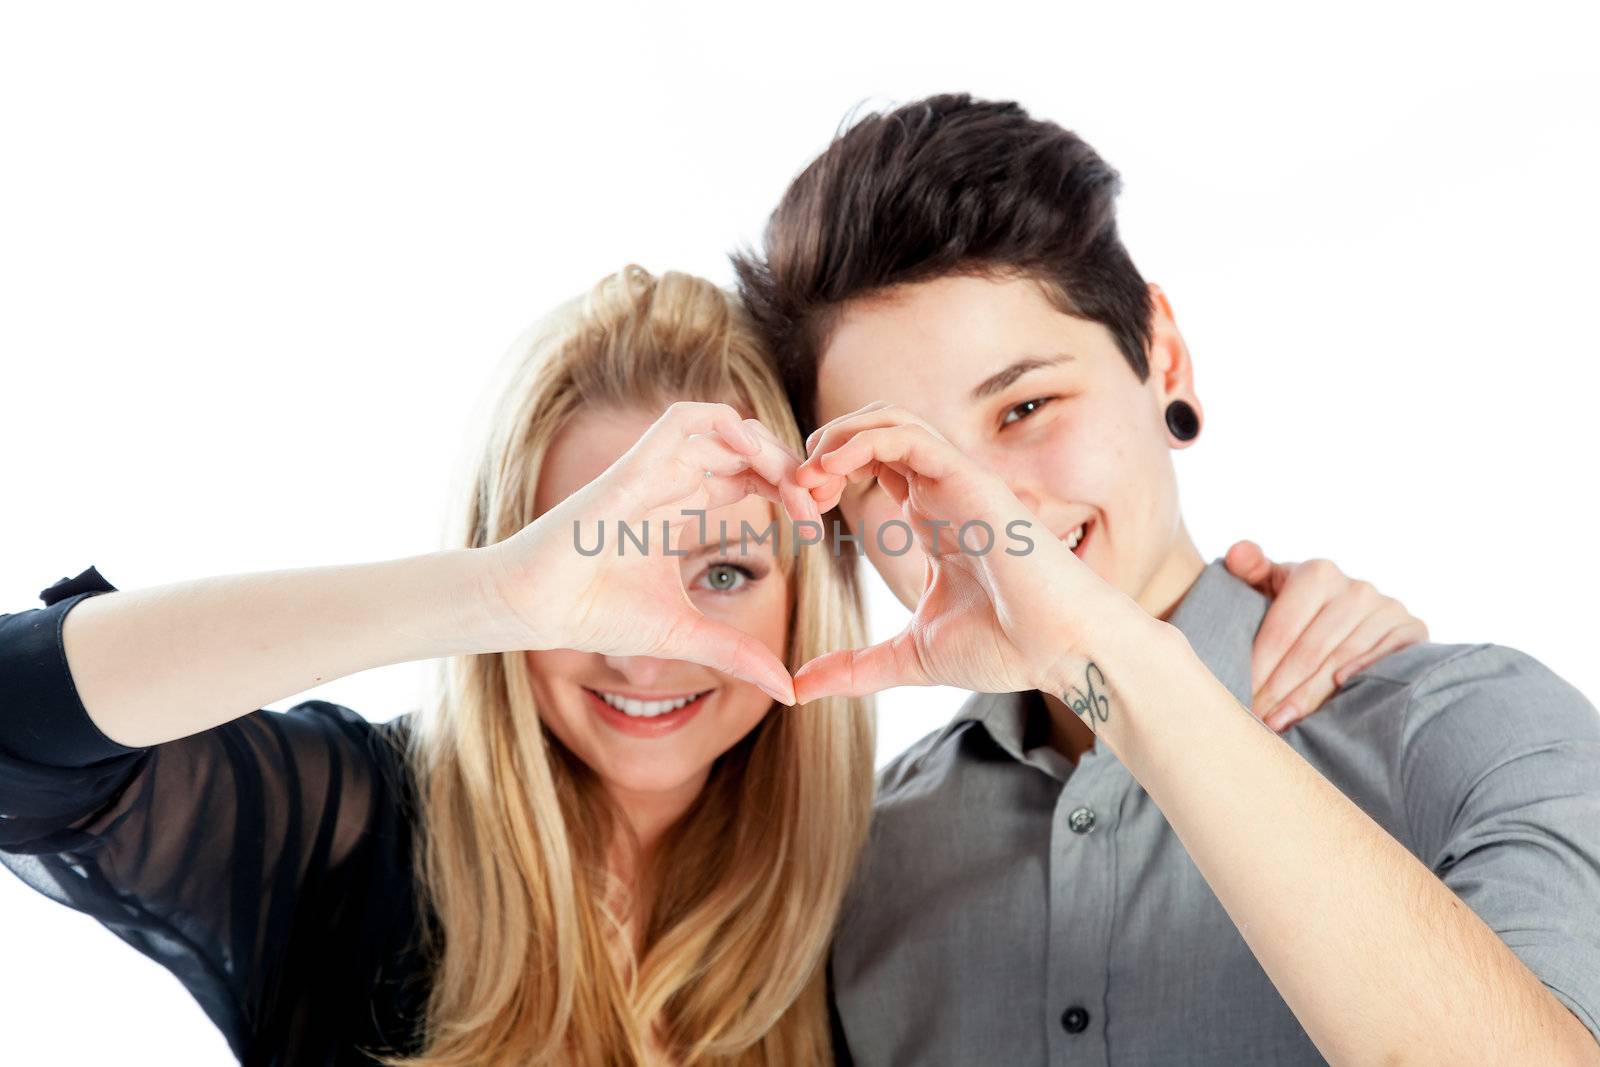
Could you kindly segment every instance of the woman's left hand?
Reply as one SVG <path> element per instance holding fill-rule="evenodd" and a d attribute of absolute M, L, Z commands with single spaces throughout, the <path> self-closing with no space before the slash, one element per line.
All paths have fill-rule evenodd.
<path fill-rule="evenodd" d="M 1388 654 L 1428 638 L 1427 626 L 1394 598 L 1383 595 L 1370 583 L 1350 578 L 1328 559 L 1317 559 L 1296 563 L 1272 563 L 1252 541 L 1240 541 L 1231 547 L 1225 559 L 1229 571 L 1272 600 L 1256 638 L 1252 658 L 1252 711 L 1270 727 L 1280 733 L 1319 708 L 1347 679 Z"/>

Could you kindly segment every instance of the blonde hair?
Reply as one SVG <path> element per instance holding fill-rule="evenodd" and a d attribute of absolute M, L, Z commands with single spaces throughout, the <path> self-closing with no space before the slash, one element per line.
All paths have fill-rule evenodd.
<path fill-rule="evenodd" d="M 395 1067 L 479 1067 L 550 1062 L 622 1066 L 645 1062 L 653 1028 L 679 1063 L 779 1064 L 831 1062 L 824 978 L 829 939 L 871 816 L 873 728 L 869 702 L 841 697 L 773 711 L 715 764 L 704 790 L 658 848 L 641 954 L 623 968 L 613 962 L 617 937 L 604 856 L 618 822 L 589 770 L 540 725 L 524 653 L 504 653 L 448 658 L 407 742 L 421 809 L 416 888 L 434 912 L 423 931 L 432 980 L 415 1056 L 382 1059 Z M 559 428 L 585 408 L 647 405 L 657 411 L 675 398 L 727 402 L 759 420 L 800 452 L 804 447 L 777 376 L 737 298 L 707 281 L 672 271 L 657 277 L 632 264 L 545 317 L 509 352 L 450 547 L 482 547 L 505 539 L 532 521 L 537 480 L 546 450 Z M 864 643 L 860 594 L 852 569 L 823 545 L 794 546 L 788 523 L 779 523 L 778 564 L 789 575 L 791 598 L 787 662 L 791 670 L 823 651 Z"/>

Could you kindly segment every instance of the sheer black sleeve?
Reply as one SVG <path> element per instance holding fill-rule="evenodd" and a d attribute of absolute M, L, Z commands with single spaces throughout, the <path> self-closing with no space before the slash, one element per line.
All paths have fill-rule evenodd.
<path fill-rule="evenodd" d="M 404 1046 L 377 974 L 416 927 L 410 896 L 409 792 L 399 756 L 400 732 L 369 722 L 344 706 L 314 699 L 282 712 L 261 709 L 199 734 L 146 748 L 129 748 L 106 737 L 89 718 L 73 683 L 60 637 L 66 613 L 85 598 L 116 590 L 93 567 L 40 593 L 47 607 L 0 616 L 0 862 L 41 893 L 96 920 L 171 971 L 195 997 L 245 1064 L 365 1062 L 348 1049 L 385 1036 Z"/>

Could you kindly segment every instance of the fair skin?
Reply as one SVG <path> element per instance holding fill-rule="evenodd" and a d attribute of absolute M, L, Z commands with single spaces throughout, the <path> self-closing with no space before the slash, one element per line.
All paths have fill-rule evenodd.
<path fill-rule="evenodd" d="M 538 519 L 489 548 L 436 553 L 380 563 L 220 577 L 87 598 L 63 619 L 63 640 L 72 675 L 89 716 L 113 741 L 147 746 L 197 733 L 323 680 L 384 664 L 453 655 L 519 652 L 530 658 L 543 723 L 598 775 L 646 851 L 702 788 L 712 762 L 756 725 L 775 699 L 793 702 L 792 685 L 782 659 L 789 591 L 775 560 L 751 552 L 727 568 L 710 559 L 684 511 L 704 513 L 715 550 L 722 518 L 765 526 L 775 514 L 769 501 L 783 501 L 791 519 L 816 519 L 818 511 L 792 478 L 797 459 L 758 424 L 722 404 L 680 403 L 662 412 L 586 411 L 553 440 L 537 496 Z M 677 552 L 578 553 L 573 532 L 621 522 L 659 538 L 665 522 Z M 703 696 L 694 704 L 651 718 L 633 718 L 584 693 L 584 685 L 615 693 L 625 682 L 628 696 L 656 696 L 684 686 Z M 634 901 L 648 896 L 648 870 L 638 852 L 613 846 L 607 858 Z M 626 935 L 638 949 L 642 926 L 630 908 Z M 651 1062 L 671 1062 L 657 1043 Z"/>
<path fill-rule="evenodd" d="M 385 665 L 444 657 L 565 648 L 610 655 L 689 661 L 755 685 L 782 703 L 793 703 L 792 681 L 781 658 L 764 642 L 697 609 L 684 590 L 678 558 L 661 553 L 581 556 L 573 548 L 572 524 L 669 522 L 682 537 L 684 509 L 715 510 L 756 495 L 783 502 L 790 519 L 814 518 L 817 512 L 791 480 L 795 459 L 726 404 L 675 403 L 602 475 L 511 536 L 484 548 L 447 550 L 394 560 L 217 576 L 88 597 L 67 613 L 61 634 L 75 687 L 93 723 L 113 741 L 129 746 L 156 745 L 206 730 L 332 679 Z"/>
<path fill-rule="evenodd" d="M 780 502 L 788 520 L 819 519 L 815 504 L 797 481 L 797 459 L 760 427 L 725 405 L 679 402 L 651 421 L 641 413 L 617 413 L 557 444 L 545 470 L 537 520 L 487 548 L 444 551 L 386 561 L 220 576 L 93 596 L 76 605 L 63 622 L 63 640 L 74 683 L 92 721 L 113 740 L 128 746 L 155 745 L 201 732 L 323 682 L 384 665 L 450 656 L 517 652 L 532 655 L 546 724 L 598 772 L 643 839 L 677 816 L 704 781 L 709 762 L 751 728 L 774 700 L 791 705 L 796 695 L 779 654 L 783 638 L 776 580 L 756 595 L 767 607 L 718 592 L 730 577 L 661 552 L 585 555 L 573 551 L 573 523 L 675 524 L 680 551 L 693 526 L 682 512 L 771 515 L 768 501 Z M 603 713 L 574 690 L 625 681 L 653 694 L 706 686 L 716 694 L 716 713 L 681 724 L 665 739 L 671 760 L 641 759 L 639 738 L 594 722 Z M 585 470 L 584 436 L 607 463 L 596 476 Z M 1285 595 L 1303 581 L 1291 574 Z"/>
<path fill-rule="evenodd" d="M 1078 555 L 1098 574 L 1163 619 L 1206 565 L 1179 514 L 1177 487 L 1169 450 L 1190 446 L 1167 432 L 1162 414 L 1168 399 L 1184 399 L 1205 419 L 1193 381 L 1193 366 L 1168 309 L 1155 316 L 1156 350 L 1168 356 L 1163 372 L 1141 383 L 1099 325 L 1059 314 L 1027 283 L 977 288 L 969 278 L 932 281 L 909 300 L 885 299 L 847 311 L 818 370 L 817 410 L 823 422 L 877 399 L 893 398 L 934 426 L 982 466 L 998 474 L 1051 534 L 1061 537 L 1088 522 Z M 1298 587 L 1284 589 L 1284 572 L 1274 574 L 1253 543 L 1243 542 L 1227 558 L 1234 573 L 1276 596 L 1253 657 L 1254 711 L 1274 728 L 1286 728 L 1327 699 L 1341 681 L 1391 651 L 1427 637 L 1426 628 L 1396 601 L 1381 597 L 1368 582 L 1348 582 L 1325 560 L 1307 566 Z M 870 538 L 864 548 L 903 604 L 914 606 L 921 591 L 922 565 L 920 554 L 888 555 Z M 852 529 L 875 529 L 896 513 L 891 499 L 858 482 L 838 502 Z M 1025 356 L 1046 360 L 1061 354 L 1071 359 L 1009 374 L 1002 386 L 995 374 Z M 1073 748 L 1082 748 L 1084 735 L 1069 725 Z M 947 382 L 967 383 L 961 390 L 938 387 Z M 984 396 L 971 395 L 985 382 Z"/>
<path fill-rule="evenodd" d="M 820 427 L 796 476 L 825 509 L 837 503 L 856 532 L 900 516 L 917 531 L 921 552 L 872 559 L 914 615 L 904 631 L 881 645 L 820 656 L 795 674 L 798 697 L 870 692 L 901 684 L 943 684 L 995 692 L 1038 690 L 1052 713 L 1054 744 L 1073 760 L 1090 745 L 1107 745 L 1156 802 L 1273 982 L 1323 1054 L 1337 1061 L 1600 1063 L 1592 1036 L 1486 925 L 1409 852 L 1234 700 L 1174 628 L 1162 621 L 1204 567 L 1179 512 L 1163 410 L 1179 397 L 1199 408 L 1189 357 L 1165 296 L 1152 286 L 1156 310 L 1148 381 L 1138 381 L 1104 327 L 1058 312 L 1030 280 L 950 277 L 904 287 L 891 297 L 848 305 L 825 347 L 817 385 Z M 998 530 L 1029 523 L 1036 547 L 1026 554 L 962 554 L 948 532 L 977 515 Z M 1315 616 L 1324 632 L 1345 631 L 1339 647 L 1384 646 L 1383 624 L 1339 618 Z M 1002 367 L 1064 355 L 1069 357 L 1022 370 L 991 393 L 980 387 Z M 1230 788 L 1218 790 L 1210 767 L 1227 766 Z M 930 522 L 950 523 L 936 544 Z"/>
<path fill-rule="evenodd" d="M 598 776 L 646 854 L 701 791 L 713 762 L 755 727 L 773 704 L 773 697 L 750 683 L 703 664 L 659 657 L 552 648 L 526 652 L 540 715 L 548 729 Z M 739 541 L 742 522 L 758 532 L 775 520 L 774 508 L 766 499 L 754 495 L 707 512 L 703 532 L 695 522 L 685 526 L 679 563 L 683 586 L 696 612 L 745 633 L 781 658 L 786 640 L 789 587 L 770 542 Z M 569 422 L 552 440 L 539 479 L 535 509 L 540 516 L 597 478 L 647 431 L 659 414 L 642 408 L 591 410 Z M 668 714 L 631 716 L 606 704 L 600 694 L 640 701 L 694 701 Z M 583 528 L 584 544 L 594 547 L 595 527 Z M 727 529 L 727 551 L 719 541 L 719 529 Z M 607 540 L 604 551 L 615 552 L 615 540 Z"/>
<path fill-rule="evenodd" d="M 680 534 L 698 530 L 680 512 L 698 509 L 739 518 L 780 501 L 787 519 L 820 519 L 808 492 L 793 481 L 798 459 L 761 426 L 726 405 L 682 402 L 650 421 L 638 411 L 591 421 L 598 461 L 585 461 L 585 441 L 565 434 L 548 457 L 537 520 L 495 545 L 380 561 L 217 576 L 89 597 L 66 615 L 63 639 L 74 682 L 92 720 L 110 739 L 128 746 L 151 746 L 198 733 L 328 681 L 394 663 L 511 651 L 529 655 L 553 732 L 599 771 L 643 841 L 652 841 L 692 800 L 712 759 L 746 732 L 762 712 L 756 694 L 793 704 L 792 681 L 781 659 L 780 613 L 768 614 L 784 578 L 776 573 L 758 583 L 765 610 L 744 612 L 749 601 L 710 590 L 727 572 L 685 574 L 686 563 L 662 553 L 580 556 L 572 549 L 571 524 L 677 522 Z M 722 717 L 710 716 L 670 742 L 678 756 L 664 764 L 642 757 L 639 739 L 600 730 L 576 709 L 585 684 L 655 695 L 682 687 L 713 688 Z M 1339 582 L 1315 582 L 1257 559 L 1264 575 L 1283 585 L 1280 600 L 1322 604 L 1343 594 Z"/>

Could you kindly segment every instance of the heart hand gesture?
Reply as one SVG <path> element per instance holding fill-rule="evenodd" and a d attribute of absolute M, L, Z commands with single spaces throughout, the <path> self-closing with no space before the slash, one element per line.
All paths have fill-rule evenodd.
<path fill-rule="evenodd" d="M 794 703 L 792 680 L 783 662 L 756 638 L 699 612 L 683 588 L 679 562 L 681 535 L 708 512 L 755 493 L 780 503 L 794 521 L 821 521 L 813 500 L 792 478 L 799 459 L 758 422 L 724 404 L 681 402 L 671 405 L 626 453 L 594 480 L 509 538 L 489 547 L 496 559 L 496 596 L 516 623 L 515 648 L 561 648 L 692 661 L 754 683 L 783 704 Z M 593 530 L 622 525 L 645 536 L 644 548 L 619 543 L 596 552 L 582 551 L 577 537 L 593 540 Z"/>
<path fill-rule="evenodd" d="M 878 402 L 835 420 L 818 430 L 808 442 L 808 457 L 794 475 L 824 510 L 834 507 L 848 482 L 875 478 L 897 504 L 927 558 L 923 593 L 906 628 L 889 640 L 866 648 L 835 651 L 808 662 L 795 675 L 796 696 L 802 702 L 833 694 L 860 695 L 900 685 L 949 685 L 976 691 L 1009 692 L 1038 688 L 1057 678 L 1081 677 L 1088 660 L 1082 653 L 1087 625 L 1148 627 L 1152 621 L 1133 601 L 1101 579 L 1043 526 L 997 476 L 981 468 L 925 423 L 898 407 Z"/>

